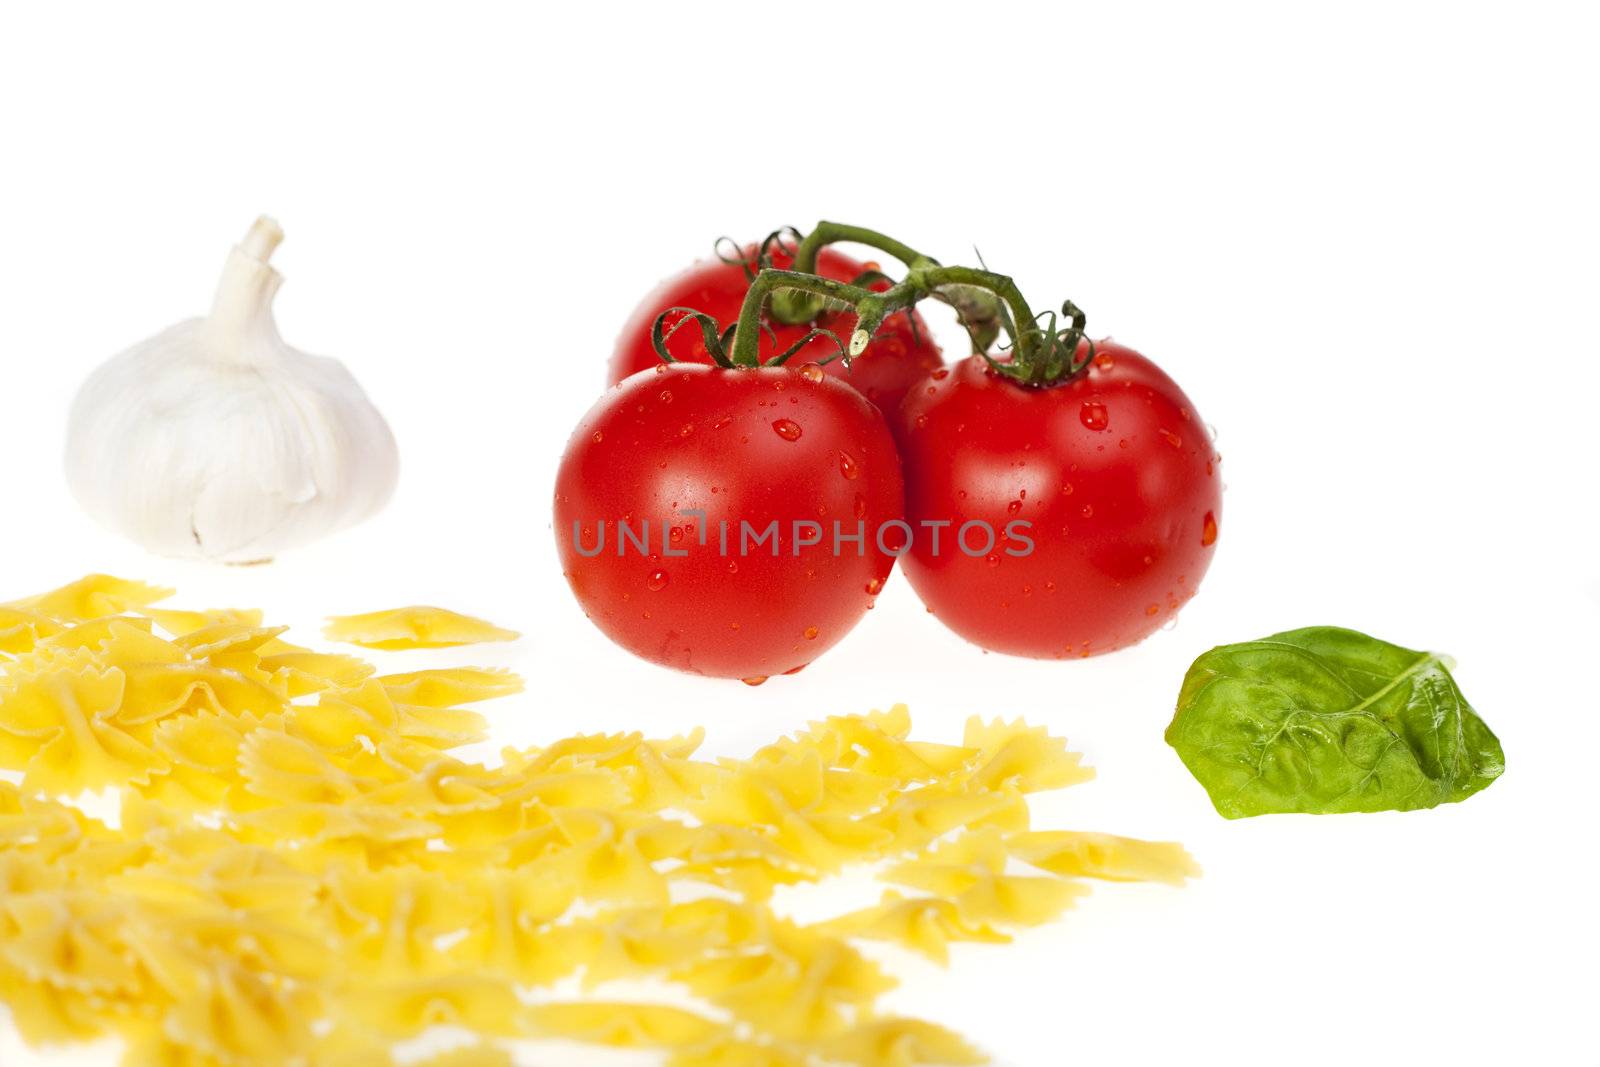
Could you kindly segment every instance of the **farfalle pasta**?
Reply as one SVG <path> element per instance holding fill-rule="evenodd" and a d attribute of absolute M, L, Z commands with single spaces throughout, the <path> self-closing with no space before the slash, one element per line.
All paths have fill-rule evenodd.
<path fill-rule="evenodd" d="M 0 792 L 0 995 L 26 1040 L 51 1043 L 120 1035 L 130 1067 L 386 1067 L 398 1045 L 441 1025 L 476 1034 L 476 1042 L 420 1061 L 438 1067 L 506 1067 L 510 1041 L 556 1039 L 653 1051 L 672 1067 L 905 1067 L 983 1062 L 965 1039 L 933 1023 L 883 1014 L 880 1001 L 898 979 L 857 944 L 890 941 L 944 964 L 958 943 L 1002 943 L 1074 905 L 1089 879 L 1180 882 L 1198 871 L 1179 845 L 1032 827 L 1027 795 L 1091 777 L 1061 739 L 1019 722 L 971 720 L 960 745 L 913 740 L 906 708 L 822 719 L 741 759 L 697 760 L 701 734 L 655 740 L 637 733 L 579 735 L 473 763 L 451 753 L 488 737 L 489 719 L 469 705 L 521 692 L 521 679 L 504 670 L 442 665 L 380 675 L 361 658 L 296 645 L 252 609 L 154 609 L 167 590 L 100 575 L 0 608 Z M 511 633 L 433 608 L 336 619 L 332 635 L 390 649 L 512 637 Z M 853 912 L 802 924 L 775 907 L 775 892 L 864 864 L 898 887 Z M 666 983 L 694 1005 L 570 996 L 616 979 Z M 115 827 L 83 814 L 69 798 L 110 787 L 123 798 Z"/>
<path fill-rule="evenodd" d="M 485 642 L 511 641 L 520 636 L 517 632 L 499 627 L 483 619 L 432 606 L 410 606 L 363 614 L 329 617 L 323 635 L 329 639 L 379 650 L 407 650 L 450 647 Z"/>

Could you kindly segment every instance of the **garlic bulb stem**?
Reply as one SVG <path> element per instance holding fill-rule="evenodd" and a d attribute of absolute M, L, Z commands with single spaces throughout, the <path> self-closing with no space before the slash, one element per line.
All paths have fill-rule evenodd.
<path fill-rule="evenodd" d="M 259 216 L 237 247 L 248 255 L 264 264 L 269 260 L 273 252 L 283 240 L 284 234 L 280 225 L 269 216 Z"/>
<path fill-rule="evenodd" d="M 254 345 L 246 343 L 261 327 L 264 318 L 276 340 L 276 326 L 271 324 L 271 305 L 283 278 L 268 262 L 284 235 L 281 227 L 269 217 L 263 216 L 257 219 L 240 243 L 234 246 L 225 263 L 208 320 L 208 328 L 218 357 L 233 363 L 251 364 L 268 357 L 278 349 L 275 345 Z"/>

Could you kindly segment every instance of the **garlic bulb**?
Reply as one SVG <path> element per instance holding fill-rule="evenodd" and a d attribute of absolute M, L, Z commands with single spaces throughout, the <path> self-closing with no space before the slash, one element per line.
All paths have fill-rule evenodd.
<path fill-rule="evenodd" d="M 274 221 L 262 217 L 230 253 L 209 316 L 184 321 L 120 354 L 93 372 L 74 401 L 67 434 L 66 473 L 75 496 L 97 520 L 158 554 L 242 563 L 259 561 L 360 521 L 379 510 L 392 494 L 399 473 L 396 446 L 386 422 L 341 362 L 296 351 L 281 340 L 272 315 L 272 302 L 283 278 L 267 261 L 284 234 Z"/>

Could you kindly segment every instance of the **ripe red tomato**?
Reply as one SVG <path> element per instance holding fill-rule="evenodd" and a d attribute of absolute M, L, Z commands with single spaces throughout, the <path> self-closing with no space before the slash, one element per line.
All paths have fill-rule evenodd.
<path fill-rule="evenodd" d="M 641 657 L 688 672 L 756 681 L 800 669 L 841 639 L 871 607 L 895 560 L 874 535 L 880 525 L 902 519 L 903 492 L 900 467 L 891 433 L 879 411 L 857 393 L 812 366 L 727 370 L 701 364 L 657 365 L 656 370 L 634 374 L 607 392 L 576 428 L 560 463 L 555 492 L 554 523 L 564 573 L 588 617 L 611 639 Z M 865 530 L 860 545 L 846 539 Z M 646 547 L 637 545 L 647 523 Z"/>
<path fill-rule="evenodd" d="M 1039 658 L 1083 657 L 1134 644 L 1169 620 L 1194 593 L 1213 556 L 1221 508 L 1220 459 L 1198 414 L 1178 386 L 1147 358 L 1130 349 L 1106 340 L 1088 368 L 1070 381 L 1045 389 L 1022 386 L 992 371 L 981 357 L 969 357 L 947 373 L 938 372 L 909 394 L 895 423 L 906 483 L 907 519 L 916 531 L 911 552 L 901 562 L 908 579 L 931 612 L 955 632 L 989 650 Z M 970 556 L 953 537 L 968 522 L 986 523 L 997 535 L 994 546 Z M 935 553 L 926 521 L 949 521 Z M 985 548 L 982 525 L 967 534 L 970 549 Z M 1008 538 L 1007 527 L 1017 519 L 1030 525 Z"/>
<path fill-rule="evenodd" d="M 669 307 L 684 306 L 706 313 L 726 327 L 737 321 L 750 282 L 739 265 L 719 261 L 700 262 L 664 282 L 638 305 L 620 334 L 609 366 L 608 381 L 613 384 L 638 371 L 654 367 L 662 362 L 651 344 L 651 328 L 658 315 Z M 886 320 L 865 351 L 847 365 L 839 358 L 824 365 L 825 372 L 847 382 L 886 412 L 893 412 L 908 388 L 942 363 L 942 354 L 916 310 L 895 313 Z M 759 350 L 762 361 L 786 350 L 815 326 L 829 329 L 847 344 L 857 320 L 852 310 L 824 312 L 814 324 L 790 325 L 768 320 L 776 339 L 763 332 Z M 827 246 L 819 252 L 816 274 L 848 283 L 859 277 L 867 266 Z M 710 363 L 700 330 L 690 324 L 677 332 L 667 342 L 668 352 L 680 361 Z M 826 337 L 818 337 L 790 359 L 796 365 L 823 360 L 838 354 L 838 346 Z M 790 257 L 776 250 L 772 258 L 774 267 L 788 268 Z M 881 292 L 889 287 L 881 282 L 868 287 Z"/>

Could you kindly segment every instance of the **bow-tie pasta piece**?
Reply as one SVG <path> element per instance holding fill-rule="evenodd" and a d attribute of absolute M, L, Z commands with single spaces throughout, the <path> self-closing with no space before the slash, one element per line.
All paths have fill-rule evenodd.
<path fill-rule="evenodd" d="M 522 678 L 506 669 L 448 668 L 387 675 L 377 679 L 395 701 L 409 705 L 436 708 L 447 708 L 520 693 L 524 687 Z"/>
<path fill-rule="evenodd" d="M 209 713 L 169 717 L 158 724 L 153 735 L 153 747 L 166 760 L 167 768 L 154 776 L 140 791 L 148 799 L 174 809 L 192 811 L 208 811 L 226 807 L 236 809 L 247 802 L 238 773 L 238 757 L 250 728 L 233 717 Z M 279 724 L 263 722 L 263 728 L 274 728 Z"/>
<path fill-rule="evenodd" d="M 271 643 L 288 630 L 287 626 L 274 626 L 248 625 L 232 622 L 224 622 L 202 628 L 176 638 L 175 643 L 187 650 L 193 659 L 204 660 L 228 651 L 255 651 Z"/>
<path fill-rule="evenodd" d="M 513 641 L 520 636 L 517 632 L 501 628 L 485 620 L 432 606 L 410 606 L 364 614 L 330 617 L 323 633 L 328 639 L 380 650 L 405 650 L 439 648 L 487 642 Z"/>
<path fill-rule="evenodd" d="M 890 835 L 891 844 L 884 849 L 886 855 L 897 855 L 922 849 L 956 829 L 994 827 L 1006 830 L 1026 830 L 1031 817 L 1026 798 L 1012 786 L 995 792 L 972 792 L 958 784 L 942 782 L 903 793 L 891 804 L 868 818 Z"/>
<path fill-rule="evenodd" d="M 963 915 L 956 902 L 936 897 L 903 897 L 889 890 L 878 905 L 844 915 L 820 925 L 820 929 L 846 936 L 896 943 L 919 953 L 941 965 L 948 965 L 950 943 L 954 941 L 996 943 L 1010 943 L 1011 937 L 983 923 L 972 922 Z"/>
<path fill-rule="evenodd" d="M 121 709 L 116 714 L 117 722 L 128 727 L 154 722 L 174 713 L 208 711 L 233 716 L 247 716 L 260 720 L 283 712 L 287 706 L 285 698 L 264 685 L 237 672 L 195 662 L 143 663 L 121 668 L 127 679 L 127 693 Z"/>
<path fill-rule="evenodd" d="M 1173 842 L 1153 842 L 1107 834 L 1064 831 L 1021 832 L 1006 839 L 1006 846 L 1011 855 L 1034 867 L 1057 875 L 1087 877 L 1112 881 L 1154 881 L 1177 885 L 1200 874 L 1199 866 L 1182 846 Z"/>
<path fill-rule="evenodd" d="M 1056 789 L 1090 780 L 1095 775 L 1092 769 L 1082 766 L 1079 754 L 1068 750 L 1064 739 L 1052 736 L 1042 727 L 1029 727 L 1020 720 L 1010 723 L 998 719 L 988 723 L 975 716 L 967 722 L 964 745 L 980 752 L 975 768 L 970 773 L 974 788 L 992 789 L 1011 784 L 1024 793 Z"/>
<path fill-rule="evenodd" d="M 129 667 L 148 664 L 174 664 L 188 662 L 189 656 L 185 649 L 153 634 L 150 620 L 124 616 L 112 616 L 75 625 L 41 642 L 39 647 L 73 651 L 88 651 L 95 654 L 97 660 L 102 666 Z"/>
<path fill-rule="evenodd" d="M 0 689 L 0 767 L 23 771 L 23 790 L 48 795 L 74 795 L 84 790 L 148 782 L 150 775 L 166 768 L 166 761 L 148 744 L 132 735 L 113 719 L 124 705 L 126 675 L 118 668 L 103 669 L 83 651 L 51 660 L 21 677 L 10 677 Z"/>
<path fill-rule="evenodd" d="M 511 986 L 490 976 L 462 973 L 457 974 L 356 983 L 343 995 L 344 1004 L 353 1020 L 393 1039 L 414 1036 L 436 1025 L 456 1027 L 488 1037 L 512 1037 L 521 1034 L 524 1007 Z"/>
<path fill-rule="evenodd" d="M 102 574 L 92 574 L 54 590 L 22 599 L 5 606 L 28 609 L 61 621 L 82 622 L 140 609 L 173 596 L 174 590 Z"/>
<path fill-rule="evenodd" d="M 824 1043 L 825 1054 L 835 1061 L 855 1067 L 913 1067 L 936 1064 L 946 1067 L 962 1067 L 987 1063 L 988 1059 L 958 1035 L 940 1026 L 916 1019 L 884 1018 L 865 1023 L 848 1033 Z"/>
<path fill-rule="evenodd" d="M 528 1009 L 527 1018 L 534 1032 L 541 1035 L 568 1038 L 589 1043 L 622 1048 L 658 1048 L 702 1044 L 724 1031 L 722 1025 L 699 1014 L 674 1007 L 652 1004 L 583 1001 L 579 1002 L 555 1002 L 533 1005 Z"/>
<path fill-rule="evenodd" d="M 63 624 L 50 617 L 28 609 L 0 605 L 0 655 L 16 655 L 33 651 L 41 640 L 62 632 L 65 628 Z"/>
<path fill-rule="evenodd" d="M 358 686 L 373 674 L 375 667 L 353 656 L 305 651 L 288 651 L 255 656 L 254 667 L 271 680 L 270 684 L 291 699 L 331 690 Z M 230 666 L 231 662 L 220 662 L 220 666 Z"/>
<path fill-rule="evenodd" d="M 215 609 L 207 611 L 143 608 L 139 613 L 153 620 L 156 625 L 175 637 L 179 637 L 217 625 L 231 624 L 255 628 L 263 623 L 263 612 L 253 609 Z"/>
<path fill-rule="evenodd" d="M 776 918 L 767 924 L 766 937 L 753 946 L 740 946 L 732 952 L 710 954 L 676 969 L 671 975 L 701 997 L 733 1013 L 736 1018 L 780 1038 L 797 1041 L 814 1040 L 843 1033 L 850 1020 L 898 984 L 889 974 L 854 948 L 826 934 Z"/>
<path fill-rule="evenodd" d="M 115 995 L 135 992 L 142 980 L 119 937 L 127 916 L 122 904 L 79 891 L 13 896 L 0 902 L 5 925 L 16 932 L 7 938 L 0 957 L 28 980 L 83 994 Z"/>
<path fill-rule="evenodd" d="M 314 997 L 300 987 L 274 981 L 223 958 L 215 961 L 196 995 L 176 1004 L 167 1015 L 163 1028 L 167 1040 L 196 1054 L 200 1061 L 223 1065 L 288 1064 L 303 1056 L 313 1044 L 309 1022 L 315 1009 Z"/>
<path fill-rule="evenodd" d="M 420 1060 L 412 1061 L 412 1067 L 514 1067 L 514 1062 L 509 1052 L 496 1046 L 485 1044 L 476 1044 L 457 1047 L 439 1052 Z"/>

